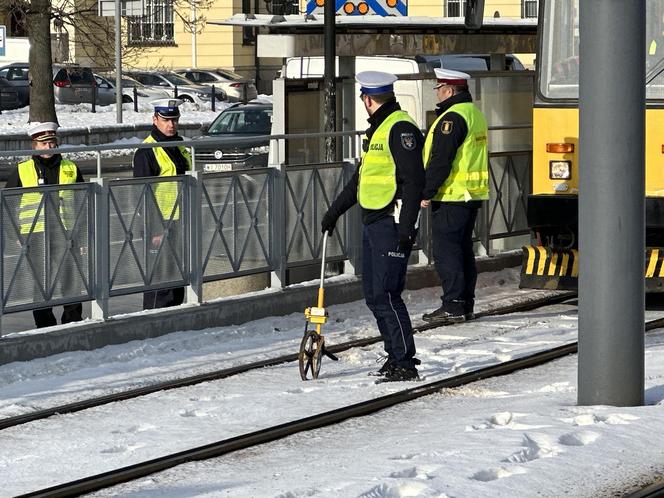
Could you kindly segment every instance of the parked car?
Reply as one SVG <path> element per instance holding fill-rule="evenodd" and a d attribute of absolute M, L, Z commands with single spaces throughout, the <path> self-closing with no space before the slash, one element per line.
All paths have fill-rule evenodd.
<path fill-rule="evenodd" d="M 4 78 L 0 78 L 0 109 L 5 110 L 16 109 L 24 106 L 21 102 L 15 87 L 11 86 Z"/>
<path fill-rule="evenodd" d="M 92 99 L 93 89 L 96 85 L 92 70 L 88 67 L 76 65 L 70 65 L 52 64 L 55 104 L 69 104 L 90 103 Z M 0 71 L 7 69 L 7 83 L 16 88 L 22 88 L 25 96 L 23 102 L 29 102 L 29 63 L 14 63 L 1 68 Z M 106 92 L 97 92 L 96 105 L 108 105 L 115 102 Z"/>
<path fill-rule="evenodd" d="M 177 71 L 176 72 L 194 83 L 209 86 L 213 85 L 217 88 L 221 88 L 226 92 L 229 101 L 234 102 L 240 101 L 245 102 L 256 99 L 258 94 L 253 80 L 242 76 L 232 71 L 224 69 L 186 69 Z"/>
<path fill-rule="evenodd" d="M 148 103 L 154 100 L 168 98 L 171 94 L 166 90 L 157 89 L 157 90 L 149 88 L 130 77 L 122 76 L 122 99 L 123 103 L 132 103 L 134 99 L 134 88 L 136 88 L 136 95 L 139 101 L 144 101 Z M 109 89 L 112 91 L 114 102 L 116 97 L 115 85 L 116 79 L 112 74 L 108 77 L 95 74 L 94 76 L 99 88 Z"/>
<path fill-rule="evenodd" d="M 58 104 L 69 104 L 88 103 L 92 102 L 93 94 L 96 90 L 96 83 L 92 70 L 88 67 L 73 65 L 59 65 L 53 64 L 53 77 L 55 101 Z M 114 103 L 114 92 L 103 91 L 101 92 L 96 92 L 97 97 L 95 101 L 97 105 L 108 105 Z"/>
<path fill-rule="evenodd" d="M 29 104 L 29 99 L 30 89 L 28 75 L 28 68 L 26 64 L 18 63 L 14 63 L 0 67 L 0 79 L 6 80 L 7 84 L 13 88 L 17 93 L 20 108 Z M 6 85 L 2 84 L 3 90 Z M 3 109 L 5 109 L 4 104 L 3 105 Z"/>
<path fill-rule="evenodd" d="M 442 55 L 422 55 L 415 57 L 418 62 L 425 63 L 428 69 L 432 71 L 435 68 L 442 68 L 460 71 L 486 71 L 490 69 L 490 54 L 444 54 Z M 506 54 L 504 61 L 505 66 L 498 69 L 503 70 L 524 70 L 526 69 L 518 58 L 512 54 Z"/>
<path fill-rule="evenodd" d="M 184 101 L 207 105 L 211 102 L 211 88 L 203 85 L 196 85 L 185 78 L 173 72 L 166 71 L 162 72 L 156 71 L 128 71 L 127 75 L 148 87 L 154 89 L 168 90 L 170 96 L 175 96 L 175 88 L 177 85 L 177 96 Z M 225 101 L 227 98 L 225 91 L 221 89 L 215 89 L 215 96 L 218 101 Z"/>
<path fill-rule="evenodd" d="M 221 112 L 202 136 L 207 137 L 231 137 L 236 138 L 257 137 L 255 141 L 239 144 L 230 144 L 222 146 L 196 147 L 196 160 L 198 164 L 203 164 L 203 171 L 208 172 L 225 171 L 268 166 L 269 141 L 266 137 L 271 134 L 272 116 L 273 107 L 271 103 L 261 102 L 244 104 L 236 103 Z"/>

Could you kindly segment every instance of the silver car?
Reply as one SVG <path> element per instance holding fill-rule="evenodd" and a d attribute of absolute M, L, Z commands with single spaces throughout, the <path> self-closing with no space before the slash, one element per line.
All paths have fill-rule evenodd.
<path fill-rule="evenodd" d="M 123 75 L 122 80 L 122 103 L 132 103 L 135 95 L 139 102 L 150 102 L 158 99 L 169 98 L 171 94 L 169 91 L 160 89 L 152 89 L 129 77 Z M 115 76 L 112 75 L 108 77 L 94 74 L 99 93 L 111 91 L 115 103 Z M 134 93 L 134 88 L 137 91 Z"/>
<path fill-rule="evenodd" d="M 168 90 L 169 96 L 175 96 L 176 86 L 177 88 L 177 97 L 188 102 L 194 102 L 200 105 L 208 106 L 211 102 L 211 88 L 203 85 L 196 85 L 183 77 L 173 72 L 166 71 L 162 72 L 154 71 L 128 71 L 127 75 L 148 87 L 153 89 Z M 215 89 L 215 97 L 217 101 L 223 101 L 227 100 L 226 93 L 221 89 Z"/>
<path fill-rule="evenodd" d="M 96 91 L 96 84 L 94 76 L 90 68 L 76 65 L 59 65 L 53 64 L 53 73 L 54 95 L 56 104 L 68 104 L 91 103 L 93 98 L 93 93 L 96 93 L 96 104 L 101 105 L 108 105 L 114 103 L 114 93 Z"/>
<path fill-rule="evenodd" d="M 232 71 L 224 69 L 188 69 L 175 71 L 194 83 L 209 86 L 213 85 L 217 88 L 221 88 L 226 92 L 229 101 L 236 102 L 245 102 L 253 100 L 257 98 L 257 90 L 253 80 L 242 76 Z"/>

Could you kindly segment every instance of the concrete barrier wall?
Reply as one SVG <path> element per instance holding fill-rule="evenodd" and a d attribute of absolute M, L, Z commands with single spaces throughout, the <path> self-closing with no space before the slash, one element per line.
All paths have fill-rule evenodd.
<path fill-rule="evenodd" d="M 118 124 L 105 126 L 70 128 L 58 131 L 58 136 L 61 144 L 78 145 L 96 145 L 110 143 L 123 139 L 145 138 L 152 128 L 152 124 Z M 4 151 L 19 150 L 27 150 L 31 148 L 31 141 L 25 132 L 11 134 L 4 134 L 0 136 L 0 150 Z M 209 126 L 210 123 L 181 123 L 179 127 L 179 132 L 189 138 L 196 138 L 202 135 L 201 130 L 202 126 Z"/>
<path fill-rule="evenodd" d="M 297 312 L 303 313 L 304 309 L 314 303 L 318 284 L 313 283 L 247 296 L 237 296 L 196 306 L 187 306 L 126 315 L 103 322 L 90 321 L 53 328 L 46 332 L 36 331 L 8 337 L 0 337 L 0 364 L 29 360 L 74 350 L 90 350 L 110 345 L 156 337 L 179 331 L 194 331 L 214 327 L 236 325 L 271 316 L 282 316 Z M 355 280 L 328 284 L 325 288 L 326 306 L 363 299 L 361 278 Z M 409 268 L 406 287 L 413 290 L 441 285 L 432 265 Z M 497 271 L 504 268 L 518 266 L 521 262 L 521 252 L 517 251 L 491 257 L 478 258 L 478 271 Z"/>

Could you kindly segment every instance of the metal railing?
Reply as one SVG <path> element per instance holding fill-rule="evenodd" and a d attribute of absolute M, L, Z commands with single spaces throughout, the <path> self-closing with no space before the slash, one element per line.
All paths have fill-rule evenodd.
<path fill-rule="evenodd" d="M 258 273 L 271 273 L 273 285 L 284 286 L 288 269 L 319 264 L 321 246 L 320 219 L 356 169 L 356 157 L 335 163 L 286 165 L 286 159 L 275 154 L 271 167 L 205 174 L 195 169 L 185 176 L 108 180 L 101 177 L 101 164 L 96 178 L 89 183 L 0 190 L 0 250 L 1 314 L 81 301 L 91 300 L 93 318 L 107 319 L 110 297 L 186 285 L 186 302 L 202 302 L 202 283 Z M 475 233 L 489 254 L 491 241 L 526 234 L 525 210 L 532 151 L 490 153 L 491 198 L 479 215 Z M 329 261 L 349 260 L 349 268 L 360 268 L 360 218 L 356 207 L 342 218 L 328 244 Z M 360 132 L 328 133 L 272 136 L 268 138 L 278 151 L 286 140 L 332 136 L 347 141 L 345 150 L 358 151 Z M 428 209 L 423 214 L 416 250 L 431 262 L 430 214 Z M 58 150 L 63 153 L 173 146 L 171 142 L 160 144 L 80 146 Z M 205 139 L 178 142 L 195 152 L 195 147 L 228 144 L 231 139 Z M 36 201 L 37 209 L 31 217 L 21 216 L 27 205 Z M 31 151 L 0 152 L 0 156 L 30 155 Z M 243 140 L 232 139 L 235 146 Z"/>

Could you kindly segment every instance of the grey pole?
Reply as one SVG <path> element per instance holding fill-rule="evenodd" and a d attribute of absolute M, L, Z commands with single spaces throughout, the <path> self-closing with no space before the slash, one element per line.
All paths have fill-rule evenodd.
<path fill-rule="evenodd" d="M 627 9 L 623 0 L 580 0 L 580 35 L 579 236 L 579 321 L 578 404 L 586 405 L 636 406 L 644 403 L 644 340 L 645 180 L 645 0 L 633 0 Z"/>
<path fill-rule="evenodd" d="M 122 72 L 121 49 L 121 0 L 115 0 L 115 60 L 116 82 L 116 109 L 117 107 L 116 119 L 117 123 L 122 123 Z"/>
<path fill-rule="evenodd" d="M 336 64 L 336 27 L 335 23 L 336 9 L 335 0 L 326 0 L 324 4 L 324 65 L 325 69 L 324 82 L 325 86 L 324 105 L 325 132 L 336 132 L 336 90 L 335 86 Z M 326 162 L 332 162 L 336 160 L 336 137 L 328 137 L 326 140 Z"/>

